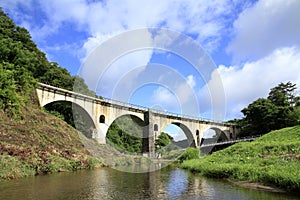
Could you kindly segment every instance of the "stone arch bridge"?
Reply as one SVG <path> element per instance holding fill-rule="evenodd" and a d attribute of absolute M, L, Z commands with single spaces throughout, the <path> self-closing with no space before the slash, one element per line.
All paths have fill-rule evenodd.
<path fill-rule="evenodd" d="M 139 106 L 102 98 L 96 98 L 84 95 L 63 89 L 40 83 L 39 83 L 36 91 L 40 106 L 43 107 L 48 104 L 58 101 L 65 101 L 73 103 L 82 108 L 86 112 L 93 123 L 94 127 L 92 138 L 95 138 L 99 143 L 104 144 L 106 143 L 106 134 L 110 125 L 118 118 L 125 115 L 129 115 L 134 116 L 143 121 L 143 155 L 151 157 L 155 155 L 155 140 L 163 129 L 165 127 L 170 124 L 176 125 L 182 129 L 186 136 L 190 145 L 190 146 L 199 148 L 201 140 L 205 131 L 209 129 L 213 129 L 223 133 L 228 140 L 236 138 L 240 128 L 234 124 L 212 121 L 165 112 L 154 110 Z"/>

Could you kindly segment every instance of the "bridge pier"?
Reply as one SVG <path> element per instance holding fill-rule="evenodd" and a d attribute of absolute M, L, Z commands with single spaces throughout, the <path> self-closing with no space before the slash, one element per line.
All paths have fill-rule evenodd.
<path fill-rule="evenodd" d="M 97 133 L 94 135 L 94 139 L 100 144 L 106 144 L 106 134 L 108 130 L 109 127 L 105 124 L 103 123 L 99 123 L 98 126 L 95 131 Z M 97 122 L 94 123 L 97 124 Z"/>
<path fill-rule="evenodd" d="M 155 136 L 153 127 L 154 127 L 152 115 L 152 113 L 149 109 L 148 111 L 144 113 L 144 126 L 143 131 L 142 148 L 142 152 L 143 156 L 147 157 L 151 157 L 151 158 L 155 157 Z"/>

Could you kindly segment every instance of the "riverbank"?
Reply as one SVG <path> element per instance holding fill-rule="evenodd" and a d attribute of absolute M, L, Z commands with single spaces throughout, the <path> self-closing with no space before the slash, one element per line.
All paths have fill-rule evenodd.
<path fill-rule="evenodd" d="M 300 125 L 271 132 L 252 142 L 248 142 L 238 143 L 227 148 L 221 151 L 216 152 L 210 155 L 197 159 L 184 161 L 181 165 L 181 167 L 202 175 L 207 177 L 228 179 L 238 181 L 246 181 L 252 183 L 258 183 L 263 185 L 275 187 L 286 191 L 299 192 L 300 190 Z"/>
<path fill-rule="evenodd" d="M 22 119 L 10 119 L 4 112 L 0 112 L 0 179 L 11 179 L 42 174 L 57 172 L 96 168 L 102 166 L 101 161 L 89 153 L 84 146 L 76 129 L 56 117 L 44 112 L 35 104 L 29 102 L 27 106 L 22 109 Z"/>
<path fill-rule="evenodd" d="M 62 120 L 42 110 L 34 101 L 35 97 L 33 95 L 32 99 L 22 111 L 22 119 L 10 119 L 4 112 L 0 112 L 0 181 L 4 179 L 12 179 L 44 174 L 59 172 L 74 171 L 86 169 L 92 169 L 102 167 L 109 167 L 114 168 L 131 166 L 137 164 L 149 165 L 153 161 L 137 154 L 125 154 L 118 151 L 114 148 L 108 145 L 101 145 L 94 140 L 87 137 Z"/>

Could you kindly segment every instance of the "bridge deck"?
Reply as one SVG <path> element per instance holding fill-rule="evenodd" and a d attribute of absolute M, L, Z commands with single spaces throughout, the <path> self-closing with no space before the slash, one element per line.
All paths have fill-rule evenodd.
<path fill-rule="evenodd" d="M 236 126 L 236 124 L 232 124 L 228 123 L 222 121 L 205 119 L 200 117 L 186 115 L 184 114 L 179 114 L 166 111 L 156 110 L 157 109 L 152 109 L 139 105 L 132 104 L 119 101 L 107 98 L 98 98 L 90 96 L 89 96 L 64 89 L 56 87 L 42 83 L 38 83 L 38 88 L 42 90 L 46 90 L 51 91 L 62 94 L 75 97 L 78 98 L 96 102 L 101 103 L 105 103 L 112 106 L 118 106 L 130 109 L 133 109 L 140 112 L 145 112 L 150 111 L 155 114 L 164 115 L 168 117 L 169 117 L 181 120 L 191 120 L 200 122 L 208 124 L 212 124 L 231 127 L 229 126 Z"/>

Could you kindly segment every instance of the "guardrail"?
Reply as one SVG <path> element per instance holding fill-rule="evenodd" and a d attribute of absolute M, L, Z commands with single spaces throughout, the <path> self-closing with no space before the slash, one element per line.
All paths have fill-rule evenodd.
<path fill-rule="evenodd" d="M 259 136 L 255 136 L 243 138 L 238 139 L 234 140 L 230 140 L 222 142 L 210 143 L 206 144 L 202 144 L 200 147 L 200 148 L 207 147 L 216 146 L 228 144 L 242 142 L 249 141 L 253 141 L 259 138 L 260 137 L 262 136 L 260 134 Z"/>

